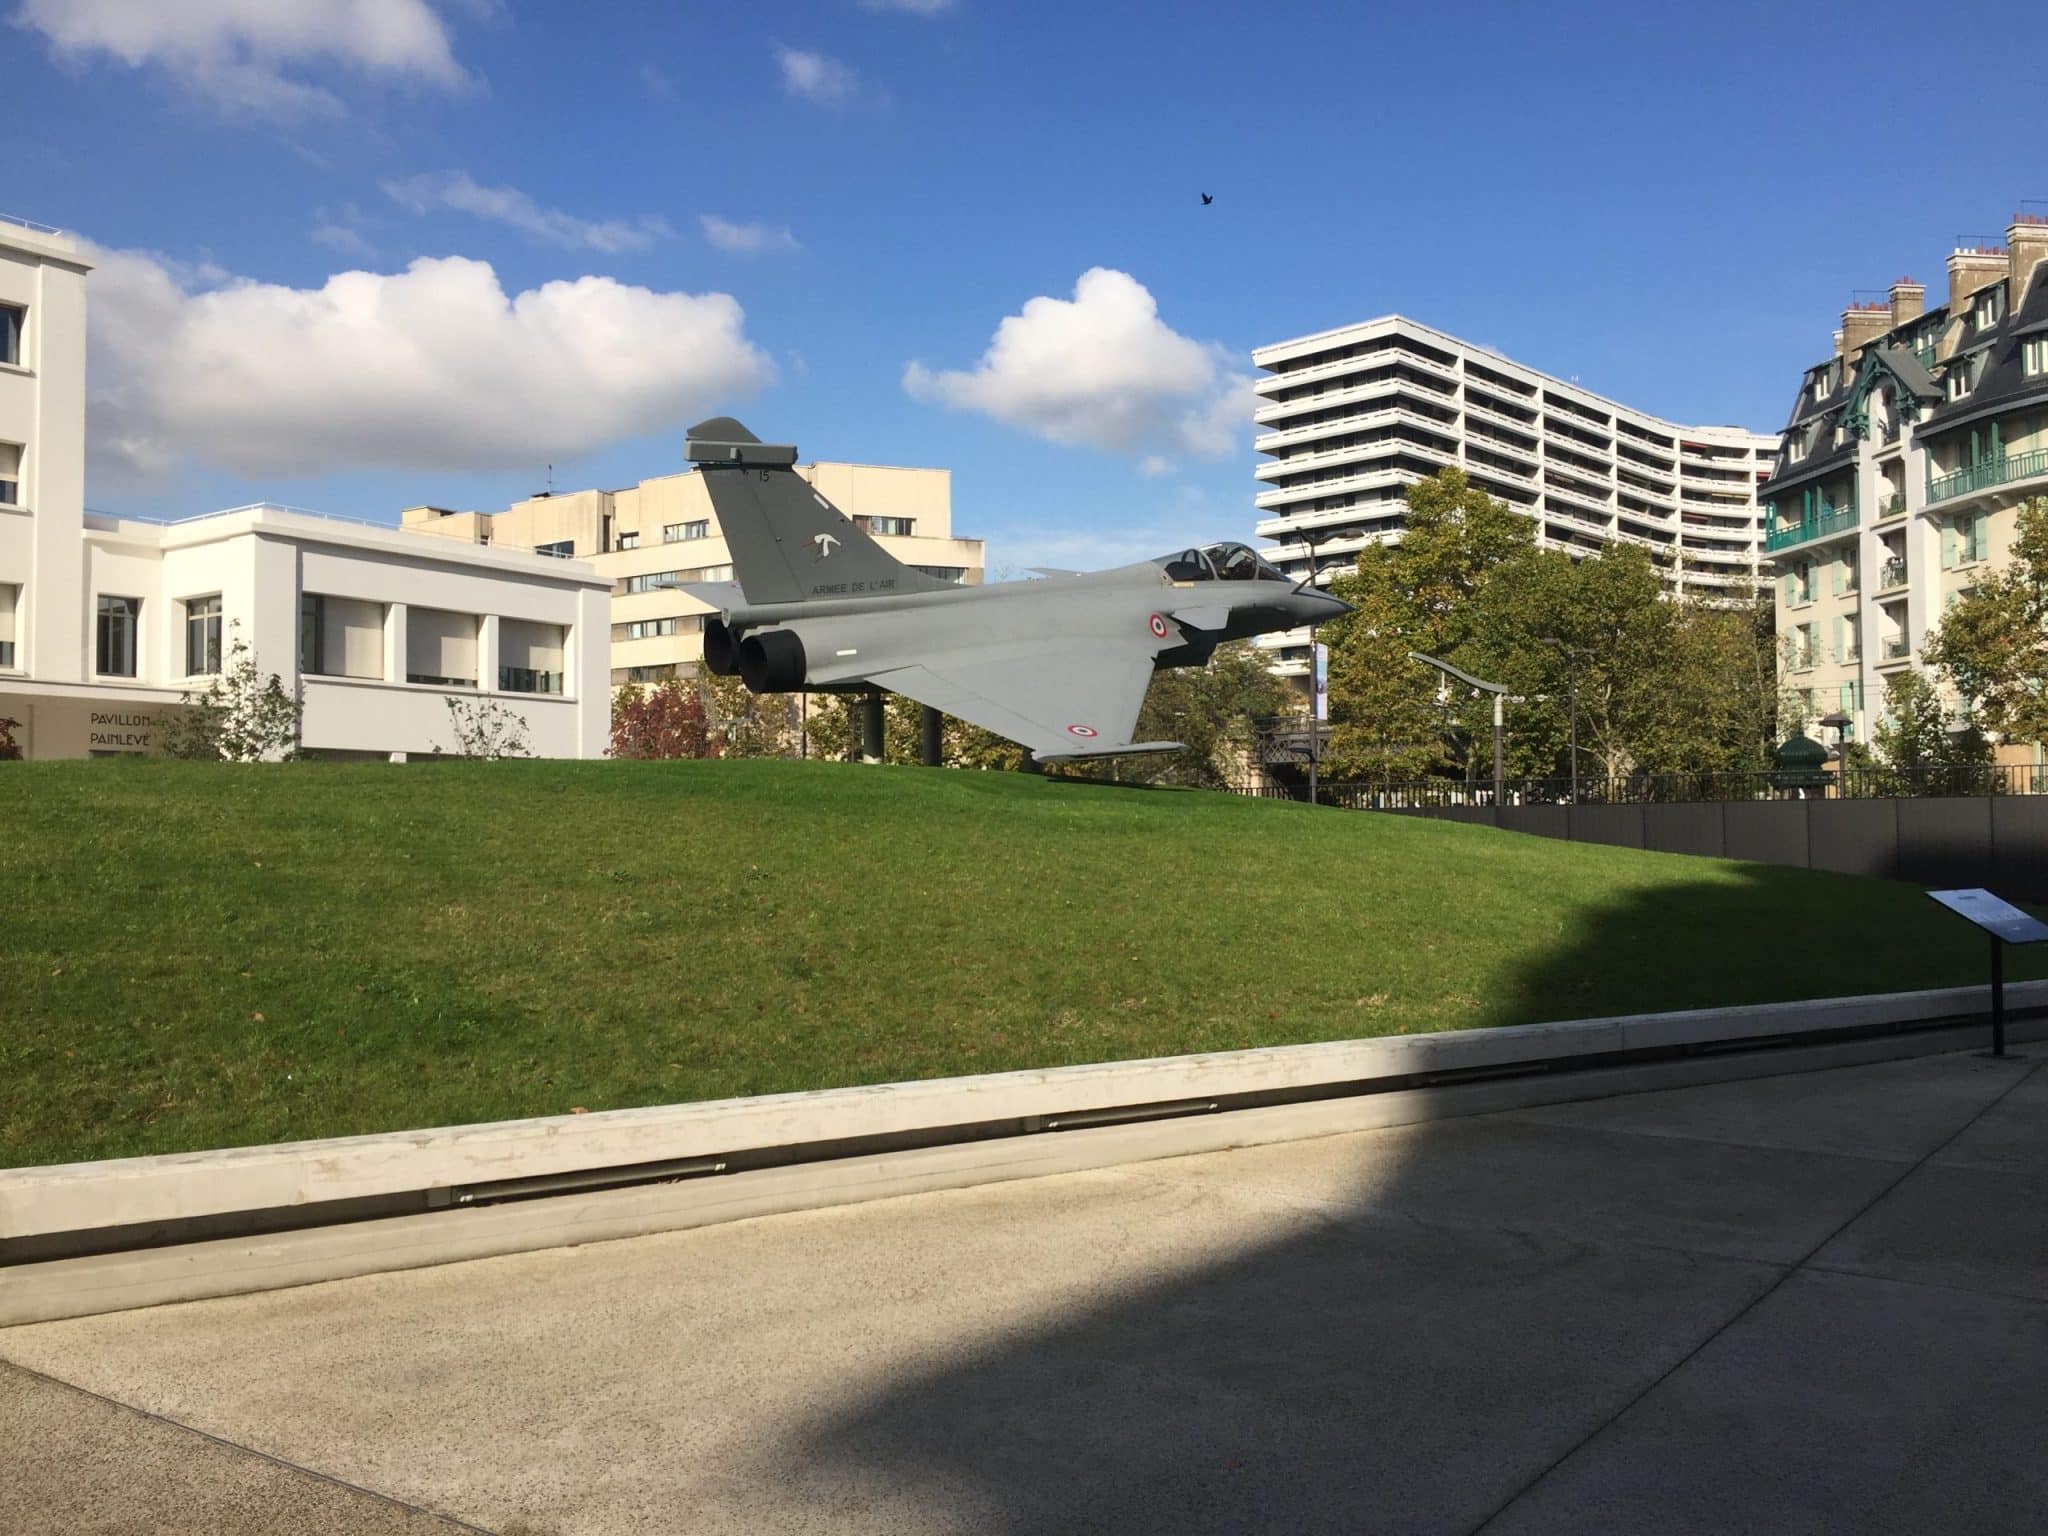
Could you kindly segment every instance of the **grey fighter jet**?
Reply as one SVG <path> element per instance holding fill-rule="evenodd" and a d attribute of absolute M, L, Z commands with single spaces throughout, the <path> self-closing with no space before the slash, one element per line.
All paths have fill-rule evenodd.
<path fill-rule="evenodd" d="M 1243 544 L 1216 544 L 1118 568 L 979 586 L 957 585 L 900 564 L 794 471 L 796 447 L 763 443 L 734 419 L 717 417 L 689 430 L 686 457 L 698 465 L 732 557 L 735 582 L 685 588 L 717 611 L 704 625 L 704 663 L 715 675 L 739 675 L 754 693 L 880 689 L 895 692 L 1017 742 L 1042 761 L 1177 749 L 1178 743 L 1130 741 L 1154 669 L 1204 665 L 1221 642 L 1321 621 L 1351 610 L 1344 602 L 1290 581 Z"/>

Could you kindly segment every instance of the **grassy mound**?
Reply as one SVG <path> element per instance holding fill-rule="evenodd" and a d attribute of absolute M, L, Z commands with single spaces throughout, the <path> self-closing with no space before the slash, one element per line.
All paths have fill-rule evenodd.
<path fill-rule="evenodd" d="M 0 1164 L 39 1163 L 1158 1054 L 1936 985 L 1982 978 L 1980 941 L 1911 888 L 1894 883 L 1547 841 L 1477 828 L 1207 795 L 957 772 L 784 763 L 299 765 L 254 769 L 139 761 L 0 766 L 0 885 L 9 895 L 0 962 Z"/>

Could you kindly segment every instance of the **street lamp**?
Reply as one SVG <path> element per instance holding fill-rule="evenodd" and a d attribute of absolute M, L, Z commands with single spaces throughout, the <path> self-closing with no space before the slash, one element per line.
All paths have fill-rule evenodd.
<path fill-rule="evenodd" d="M 1408 659 L 1437 669 L 1446 675 L 1475 689 L 1492 695 L 1493 759 L 1494 803 L 1497 810 L 1502 805 L 1503 797 L 1503 697 L 1508 691 L 1507 686 L 1481 680 L 1438 658 L 1411 651 Z"/>

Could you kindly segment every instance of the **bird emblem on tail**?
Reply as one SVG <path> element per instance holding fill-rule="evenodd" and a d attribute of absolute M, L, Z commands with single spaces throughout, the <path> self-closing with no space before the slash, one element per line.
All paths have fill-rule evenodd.
<path fill-rule="evenodd" d="M 833 548 L 839 545 L 841 541 L 835 536 L 829 533 L 820 533 L 813 536 L 810 541 L 816 549 L 816 558 L 822 560 L 829 557 Z"/>

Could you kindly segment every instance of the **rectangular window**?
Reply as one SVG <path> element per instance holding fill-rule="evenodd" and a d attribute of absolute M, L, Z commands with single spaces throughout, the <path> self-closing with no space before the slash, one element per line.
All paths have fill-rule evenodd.
<path fill-rule="evenodd" d="M 20 484 L 23 450 L 21 445 L 10 443 L 0 443 L 0 505 L 20 506 Z"/>
<path fill-rule="evenodd" d="M 22 365 L 23 353 L 23 338 L 26 320 L 26 309 L 20 306 L 0 303 L 0 363 L 18 366 Z"/>
<path fill-rule="evenodd" d="M 17 667 L 16 628 L 21 589 L 18 585 L 0 584 L 0 669 L 11 670 Z"/>
<path fill-rule="evenodd" d="M 306 593 L 301 596 L 299 629 L 298 666 L 301 673 L 307 675 L 322 675 L 325 671 L 321 640 L 324 628 L 324 599 L 321 595 Z"/>
<path fill-rule="evenodd" d="M 222 669 L 222 598 L 218 594 L 185 600 L 185 674 L 190 676 L 219 674 Z"/>
<path fill-rule="evenodd" d="M 2001 283 L 1992 285 L 1979 294 L 1974 301 L 1972 319 L 1974 329 L 1980 332 L 1995 325 L 2003 318 L 2005 311 L 2005 288 Z"/>
<path fill-rule="evenodd" d="M 637 531 L 618 533 L 615 548 L 620 551 L 634 550 L 639 547 L 640 537 Z"/>
<path fill-rule="evenodd" d="M 1949 365 L 1943 380 L 1944 398 L 1952 402 L 1965 398 L 1971 390 L 1970 365 L 1967 360 L 1957 360 Z"/>
<path fill-rule="evenodd" d="M 861 530 L 877 536 L 911 536 L 913 528 L 913 520 L 909 518 L 880 516 L 854 516 L 853 521 Z"/>
<path fill-rule="evenodd" d="M 299 669 L 303 675 L 349 677 L 382 680 L 386 675 L 384 659 L 385 606 L 369 600 L 305 593 L 300 604 Z"/>
<path fill-rule="evenodd" d="M 702 615 L 668 617 L 620 623 L 612 625 L 612 637 L 615 641 L 632 640 L 670 636 L 679 633 L 696 632 L 702 629 Z"/>
<path fill-rule="evenodd" d="M 476 688 L 478 621 L 475 615 L 415 607 L 408 610 L 406 676 L 409 683 L 451 687 Z"/>
<path fill-rule="evenodd" d="M 962 567 L 927 565 L 918 565 L 913 568 L 925 574 L 956 584 L 964 584 L 968 568 Z"/>
<path fill-rule="evenodd" d="M 1966 562 L 1983 561 L 1988 555 L 1988 516 L 1980 513 L 1966 519 L 1962 527 L 1963 557 Z"/>
<path fill-rule="evenodd" d="M 705 538 L 709 536 L 709 519 L 682 522 L 665 525 L 663 531 L 663 543 L 672 543 Z"/>
<path fill-rule="evenodd" d="M 137 676 L 137 645 L 140 599 L 126 597 L 100 596 L 97 601 L 96 636 L 96 672 L 103 676 L 132 677 Z"/>
<path fill-rule="evenodd" d="M 669 571 L 637 574 L 624 578 L 614 589 L 619 596 L 674 588 L 684 579 L 685 573 L 680 571 Z"/>
<path fill-rule="evenodd" d="M 563 678 L 565 637 L 563 627 L 504 617 L 499 624 L 500 661 L 498 686 L 501 691 L 560 695 L 564 691 Z"/>
<path fill-rule="evenodd" d="M 2023 371 L 2029 377 L 2048 373 L 2048 336 L 2029 338 L 2023 345 Z"/>
<path fill-rule="evenodd" d="M 571 558 L 574 554 L 574 540 L 555 541 L 537 546 L 534 552 L 540 555 L 556 558 Z"/>

